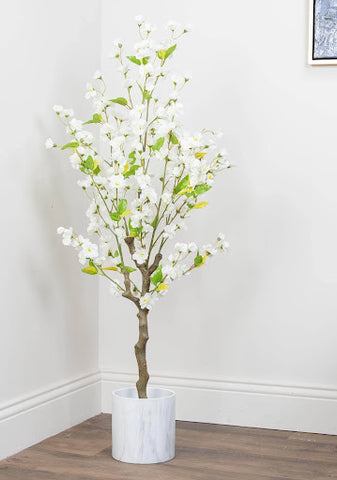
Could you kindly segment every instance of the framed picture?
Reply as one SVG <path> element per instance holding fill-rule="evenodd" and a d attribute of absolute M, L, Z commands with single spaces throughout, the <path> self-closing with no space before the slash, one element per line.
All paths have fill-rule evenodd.
<path fill-rule="evenodd" d="M 337 0 L 309 0 L 309 30 L 308 53 L 308 63 L 311 65 L 337 65 Z"/>

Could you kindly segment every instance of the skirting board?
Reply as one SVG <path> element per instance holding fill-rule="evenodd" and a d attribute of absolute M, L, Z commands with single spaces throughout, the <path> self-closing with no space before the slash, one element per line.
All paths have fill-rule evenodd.
<path fill-rule="evenodd" d="M 89 418 L 101 413 L 101 398 L 100 375 L 98 371 L 53 387 L 47 390 L 39 392 L 32 396 L 20 399 L 10 405 L 0 406 L 0 460 L 16 453 L 47 438 L 67 429 Z"/>
<path fill-rule="evenodd" d="M 163 386 L 173 389 L 177 396 L 177 419 L 180 420 L 255 427 L 328 434 L 337 435 L 337 390 L 324 388 L 300 387 L 269 385 L 234 382 L 153 375 L 150 384 L 154 386 Z M 135 375 L 128 373 L 118 373 L 103 369 L 101 373 L 102 383 L 102 413 L 111 413 L 111 392 L 116 389 L 135 384 L 136 379 Z"/>
<path fill-rule="evenodd" d="M 151 385 L 172 388 L 177 393 L 177 419 L 186 421 L 203 422 L 329 434 L 337 435 L 337 389 L 300 387 L 231 382 L 227 381 L 153 375 L 151 379 Z M 20 399 L 10 405 L 0 406 L 0 460 L 3 459 L 100 413 L 111 413 L 111 392 L 116 389 L 135 384 L 136 378 L 134 374 L 113 372 L 106 368 L 98 372 L 86 375 L 28 397 Z"/>

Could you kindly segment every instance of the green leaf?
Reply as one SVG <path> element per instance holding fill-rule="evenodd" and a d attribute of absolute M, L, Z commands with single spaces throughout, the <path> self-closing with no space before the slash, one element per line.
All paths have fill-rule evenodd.
<path fill-rule="evenodd" d="M 193 188 L 192 187 L 188 187 L 183 189 L 179 192 L 179 195 L 183 195 L 190 194 L 193 190 Z"/>
<path fill-rule="evenodd" d="M 141 65 L 141 61 L 134 56 L 127 56 L 126 58 L 132 62 L 138 65 Z"/>
<path fill-rule="evenodd" d="M 159 137 L 153 146 L 152 149 L 155 151 L 159 151 L 162 147 L 164 143 L 165 139 L 164 137 L 160 137 L 160 139 Z"/>
<path fill-rule="evenodd" d="M 95 266 L 91 265 L 87 267 L 86 267 L 81 270 L 82 272 L 90 275 L 96 275 L 98 272 Z"/>
<path fill-rule="evenodd" d="M 162 50 L 157 51 L 157 55 L 159 59 L 163 60 L 164 59 L 166 54 L 166 50 L 162 49 Z"/>
<path fill-rule="evenodd" d="M 115 212 L 111 212 L 110 215 L 110 216 L 113 221 L 118 221 L 116 222 L 120 221 L 121 218 L 119 213 Z"/>
<path fill-rule="evenodd" d="M 196 209 L 200 209 L 205 208 L 208 204 L 208 202 L 204 202 L 206 201 L 202 202 L 199 202 L 195 204 L 192 208 Z"/>
<path fill-rule="evenodd" d="M 98 165 L 93 171 L 94 175 L 98 175 L 100 171 L 100 167 Z"/>
<path fill-rule="evenodd" d="M 144 227 L 137 227 L 139 228 L 132 227 L 131 223 L 131 219 L 129 219 L 129 227 L 130 237 L 138 237 L 140 234 L 143 228 Z"/>
<path fill-rule="evenodd" d="M 176 44 L 172 46 L 167 49 L 164 57 L 166 60 L 175 50 L 177 45 Z"/>
<path fill-rule="evenodd" d="M 196 195 L 200 195 L 206 192 L 211 189 L 211 186 L 206 184 L 200 184 L 195 187 L 194 192 Z"/>
<path fill-rule="evenodd" d="M 147 57 L 143 57 L 142 60 L 143 65 L 146 65 L 148 62 L 150 58 L 148 55 Z"/>
<path fill-rule="evenodd" d="M 93 170 L 95 165 L 92 156 L 88 156 L 85 162 L 84 161 L 84 166 L 88 169 Z"/>
<path fill-rule="evenodd" d="M 200 266 L 203 262 L 203 258 L 199 253 L 194 259 L 194 263 L 195 267 L 196 267 Z"/>
<path fill-rule="evenodd" d="M 176 136 L 172 133 L 171 132 L 170 138 L 170 142 L 173 144 L 178 144 L 178 140 Z"/>
<path fill-rule="evenodd" d="M 129 170 L 125 173 L 123 174 L 125 178 L 127 178 L 135 174 L 136 170 L 137 170 L 141 167 L 138 165 L 132 165 Z"/>
<path fill-rule="evenodd" d="M 117 98 L 109 100 L 111 101 L 111 102 L 119 104 L 123 106 L 126 106 L 128 102 L 127 101 L 124 97 L 119 97 Z"/>
<path fill-rule="evenodd" d="M 157 284 L 161 282 L 163 277 L 162 270 L 162 265 L 160 265 L 155 271 L 151 277 L 151 283 L 156 286 Z"/>
<path fill-rule="evenodd" d="M 189 180 L 189 175 L 187 175 L 177 184 L 178 185 L 174 188 L 173 193 L 176 194 L 183 190 L 188 186 Z"/>
<path fill-rule="evenodd" d="M 122 215 L 126 210 L 127 208 L 127 200 L 125 199 L 121 199 L 119 202 L 117 209 L 118 214 Z"/>
<path fill-rule="evenodd" d="M 157 214 L 154 219 L 151 223 L 151 226 L 154 228 L 156 228 L 158 224 L 158 221 L 159 219 Z"/>
<path fill-rule="evenodd" d="M 80 145 L 79 144 L 78 142 L 72 142 L 68 143 L 61 147 L 61 150 L 64 150 L 70 148 L 76 148 Z"/>
<path fill-rule="evenodd" d="M 125 218 L 124 217 L 131 214 L 133 212 L 130 210 L 126 210 L 121 214 L 121 218 Z"/>
<path fill-rule="evenodd" d="M 123 271 L 125 271 L 129 273 L 134 272 L 132 271 L 136 271 L 136 269 L 132 267 L 128 266 L 124 266 Z"/>
<path fill-rule="evenodd" d="M 94 114 L 92 119 L 88 121 L 83 123 L 83 125 L 95 123 L 101 123 L 102 119 L 101 115 L 96 113 Z"/>
<path fill-rule="evenodd" d="M 134 151 L 132 151 L 128 156 L 128 158 L 132 159 L 132 162 L 129 163 L 133 164 L 136 160 L 136 157 L 135 156 L 136 152 Z"/>
<path fill-rule="evenodd" d="M 197 159 L 201 159 L 208 153 L 206 152 L 198 152 L 196 153 L 195 154 L 195 158 Z"/>

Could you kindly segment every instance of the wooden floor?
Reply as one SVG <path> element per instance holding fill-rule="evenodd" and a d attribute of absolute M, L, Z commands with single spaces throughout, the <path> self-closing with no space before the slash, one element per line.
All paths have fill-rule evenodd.
<path fill-rule="evenodd" d="M 320 480 L 337 479 L 337 436 L 311 434 L 184 422 L 177 422 L 177 445 L 176 458 L 170 462 L 154 465 L 130 465 L 113 460 L 111 456 L 111 442 L 110 415 L 102 414 L 24 451 L 0 463 L 0 480 L 92 480 L 96 479 L 123 480 L 264 480 L 291 480 Z"/>

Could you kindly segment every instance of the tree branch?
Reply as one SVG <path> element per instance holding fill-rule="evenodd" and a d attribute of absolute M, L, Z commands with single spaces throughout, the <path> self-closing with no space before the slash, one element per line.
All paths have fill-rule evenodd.
<path fill-rule="evenodd" d="M 131 293 L 131 286 L 130 273 L 126 271 L 123 272 L 124 278 L 124 280 L 125 290 L 122 295 L 123 297 L 127 298 L 133 302 L 139 309 L 140 307 L 139 299 Z"/>
<path fill-rule="evenodd" d="M 153 275 L 151 274 L 157 269 L 162 258 L 162 254 L 161 253 L 157 253 L 155 256 L 153 264 L 149 267 L 148 272 L 149 275 Z"/>
<path fill-rule="evenodd" d="M 128 247 L 133 261 L 142 274 L 145 275 L 148 273 L 147 268 L 146 262 L 140 264 L 135 260 L 133 259 L 133 255 L 135 252 L 134 241 L 134 237 L 126 237 L 124 240 Z"/>

